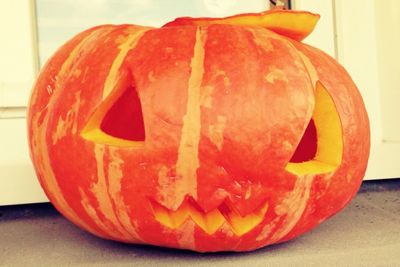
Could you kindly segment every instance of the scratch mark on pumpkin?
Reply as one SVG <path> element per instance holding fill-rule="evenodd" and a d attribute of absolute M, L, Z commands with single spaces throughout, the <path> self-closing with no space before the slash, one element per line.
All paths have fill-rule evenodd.
<path fill-rule="evenodd" d="M 85 69 L 82 75 L 81 82 L 81 84 L 84 84 L 86 81 L 87 76 L 89 69 L 89 67 L 85 67 Z"/>
<path fill-rule="evenodd" d="M 82 70 L 80 69 L 75 69 L 72 74 L 73 77 L 75 78 L 79 78 L 82 72 Z"/>
<path fill-rule="evenodd" d="M 352 179 L 352 175 L 349 173 L 347 174 L 346 175 L 346 180 L 349 184 L 350 183 Z M 333 176 L 333 172 L 329 177 L 325 177 L 327 181 L 328 180 L 329 181 L 328 186 L 330 183 L 331 179 L 329 179 Z"/>
<path fill-rule="evenodd" d="M 52 80 L 54 84 L 53 90 L 50 92 L 53 94 L 46 106 L 32 118 L 32 154 L 36 156 L 35 164 L 39 179 L 45 190 L 47 195 L 52 202 L 63 214 L 63 215 L 76 224 L 94 234 L 105 237 L 105 234 L 92 227 L 80 218 L 71 206 L 66 201 L 59 185 L 57 179 L 51 166 L 46 135 L 48 126 L 50 113 L 47 111 L 54 105 L 56 97 L 54 95 L 58 93 L 62 85 L 61 82 L 69 73 L 73 66 L 74 61 L 85 46 L 102 35 L 107 34 L 112 30 L 112 27 L 108 28 L 102 28 L 95 30 L 82 39 L 74 48 L 70 53 L 69 57 L 65 60 L 58 73 Z"/>
<path fill-rule="evenodd" d="M 213 86 L 204 86 L 202 87 L 201 98 L 201 106 L 207 108 L 211 108 L 212 106 L 212 95 L 214 88 Z"/>
<path fill-rule="evenodd" d="M 181 189 L 184 188 L 187 194 L 197 199 L 197 170 L 199 166 L 198 149 L 200 139 L 201 121 L 201 114 L 200 110 L 201 102 L 201 89 L 204 72 L 204 63 L 205 51 L 204 46 L 207 36 L 206 31 L 198 27 L 196 34 L 196 40 L 194 48 L 194 54 L 191 63 L 191 73 L 188 84 L 188 93 L 186 113 L 183 119 L 183 124 L 180 142 L 178 152 L 178 158 L 176 164 L 176 173 L 178 178 L 175 185 L 178 193 L 182 191 Z M 173 203 L 177 208 L 181 204 L 186 194 L 177 194 Z"/>
<path fill-rule="evenodd" d="M 155 78 L 154 73 L 155 72 L 151 71 L 148 73 L 148 77 L 147 75 L 149 82 L 153 83 L 151 82 L 155 82 L 156 79 Z"/>
<path fill-rule="evenodd" d="M 285 151 L 291 151 L 293 150 L 293 146 L 288 140 L 284 140 L 282 143 L 282 149 Z"/>
<path fill-rule="evenodd" d="M 265 80 L 268 82 L 273 84 L 276 81 L 281 81 L 287 84 L 288 83 L 288 79 L 287 76 L 284 71 L 272 65 L 268 67 L 268 72 L 265 77 Z"/>
<path fill-rule="evenodd" d="M 173 203 L 177 196 L 182 196 L 182 202 L 186 193 L 185 188 L 183 188 L 178 183 L 176 175 L 170 175 L 171 169 L 165 166 L 161 166 L 160 170 L 158 172 L 158 177 L 159 195 L 160 197 L 159 202 L 170 209 L 175 210 L 180 206 L 180 203 Z"/>
<path fill-rule="evenodd" d="M 47 85 L 46 90 L 47 88 L 47 92 L 50 96 L 52 94 L 54 90 L 52 86 L 51 85 Z"/>
<path fill-rule="evenodd" d="M 224 116 L 219 116 L 221 115 L 217 116 L 217 122 L 214 124 L 209 125 L 209 137 L 211 142 L 216 146 L 218 150 L 221 150 L 223 146 L 223 140 L 224 142 L 223 134 L 226 124 L 227 118 Z"/>
<path fill-rule="evenodd" d="M 177 241 L 180 247 L 182 248 L 195 250 L 196 246 L 195 245 L 195 239 L 194 235 L 195 229 L 195 224 L 192 220 L 188 220 L 180 227 L 179 231 Z"/>
<path fill-rule="evenodd" d="M 80 96 L 81 92 L 80 91 L 75 93 L 75 101 L 72 105 L 69 111 L 67 112 L 65 120 L 60 116 L 58 120 L 57 126 L 55 131 L 52 136 L 52 144 L 54 145 L 60 140 L 67 135 L 68 130 L 71 129 L 71 134 L 75 135 L 77 132 L 78 115 L 81 102 Z"/>
<path fill-rule="evenodd" d="M 131 33 L 124 37 L 121 36 L 118 38 L 122 39 L 118 41 L 119 45 L 120 52 L 116 57 L 111 67 L 108 75 L 104 84 L 103 95 L 103 100 L 109 95 L 116 85 L 118 81 L 119 75 L 119 70 L 128 52 L 136 46 L 138 42 L 145 32 L 151 28 L 144 28 L 140 29 L 134 28 Z"/>
<path fill-rule="evenodd" d="M 270 236 L 270 235 L 276 227 L 278 222 L 281 217 L 277 217 L 274 219 L 269 223 L 265 225 L 262 229 L 260 233 L 256 238 L 256 241 L 260 241 L 264 240 Z"/>
<path fill-rule="evenodd" d="M 220 231 L 226 235 L 228 237 L 234 237 L 235 235 L 235 234 L 232 227 L 229 223 L 225 222 L 224 222 L 222 226 L 220 227 L 218 231 Z"/>
<path fill-rule="evenodd" d="M 223 79 L 225 88 L 226 87 L 229 87 L 231 84 L 229 77 L 225 76 Z"/>

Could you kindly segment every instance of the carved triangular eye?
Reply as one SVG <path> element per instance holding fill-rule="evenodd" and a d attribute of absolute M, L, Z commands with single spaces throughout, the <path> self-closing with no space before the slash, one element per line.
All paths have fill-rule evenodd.
<path fill-rule="evenodd" d="M 145 131 L 141 103 L 135 87 L 131 82 L 124 81 L 119 83 L 110 95 L 99 105 L 83 130 L 81 134 L 85 139 L 99 143 L 117 146 L 139 146 L 143 145 L 145 138 Z"/>
<path fill-rule="evenodd" d="M 140 100 L 136 90 L 133 86 L 129 86 L 125 91 L 107 112 L 101 123 L 100 128 L 103 132 L 114 137 L 132 141 L 144 141 L 145 136 L 143 118 Z"/>
<path fill-rule="evenodd" d="M 311 160 L 314 158 L 317 152 L 317 133 L 315 124 L 313 119 L 311 119 L 305 131 L 303 136 L 298 145 L 296 150 L 291 159 L 290 162 L 295 163 L 303 162 Z"/>
<path fill-rule="evenodd" d="M 295 174 L 300 175 L 326 173 L 336 170 L 342 161 L 343 145 L 342 125 L 334 101 L 324 86 L 319 81 L 316 85 L 315 96 L 315 107 L 313 115 L 290 161 L 286 166 L 286 170 Z"/>

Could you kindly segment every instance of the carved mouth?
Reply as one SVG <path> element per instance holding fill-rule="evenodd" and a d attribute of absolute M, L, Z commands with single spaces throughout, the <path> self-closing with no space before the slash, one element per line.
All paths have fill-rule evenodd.
<path fill-rule="evenodd" d="M 265 203 L 253 212 L 245 216 L 240 215 L 230 203 L 224 202 L 217 208 L 207 212 L 202 211 L 193 198 L 187 198 L 176 211 L 167 208 L 154 201 L 151 201 L 155 219 L 163 225 L 172 229 L 177 229 L 188 220 L 191 220 L 205 232 L 210 235 L 214 234 L 222 225 L 226 224 L 230 226 L 234 234 L 238 236 L 242 236 L 253 229 L 262 222 L 268 209 L 268 203 Z"/>

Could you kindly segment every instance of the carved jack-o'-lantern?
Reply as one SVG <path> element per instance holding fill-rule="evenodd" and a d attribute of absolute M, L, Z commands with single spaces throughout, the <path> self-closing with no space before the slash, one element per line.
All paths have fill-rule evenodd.
<path fill-rule="evenodd" d="M 348 74 L 336 61 L 317 49 L 299 42 L 311 32 L 319 16 L 306 12 L 274 11 L 260 14 L 246 14 L 223 19 L 178 19 L 161 28 L 151 28 L 129 25 L 105 25 L 90 29 L 78 35 L 61 47 L 47 63 L 38 78 L 31 97 L 28 118 L 31 155 L 41 184 L 50 200 L 60 212 L 77 225 L 100 237 L 131 243 L 142 243 L 200 251 L 249 250 L 293 238 L 311 229 L 343 208 L 356 193 L 365 171 L 369 152 L 369 125 L 362 99 Z"/>

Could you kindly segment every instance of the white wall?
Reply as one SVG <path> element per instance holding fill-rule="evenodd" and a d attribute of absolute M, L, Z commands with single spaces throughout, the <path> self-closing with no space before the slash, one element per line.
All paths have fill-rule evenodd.
<path fill-rule="evenodd" d="M 387 0 L 383 1 L 375 1 L 374 7 L 375 19 L 376 22 L 375 27 L 377 47 L 377 63 L 379 82 L 379 88 L 381 95 L 382 119 L 382 137 L 385 142 L 400 142 L 400 107 L 399 103 L 400 99 L 400 1 L 396 0 Z"/>
<path fill-rule="evenodd" d="M 0 3 L 0 16 L 1 20 L 0 27 L 0 32 L 2 36 L 0 48 L 0 106 L 22 106 L 26 105 L 28 96 L 32 82 L 38 69 L 36 53 L 35 51 L 36 47 L 34 26 L 31 22 L 34 15 L 33 1 L 29 0 L 2 0 Z"/>

